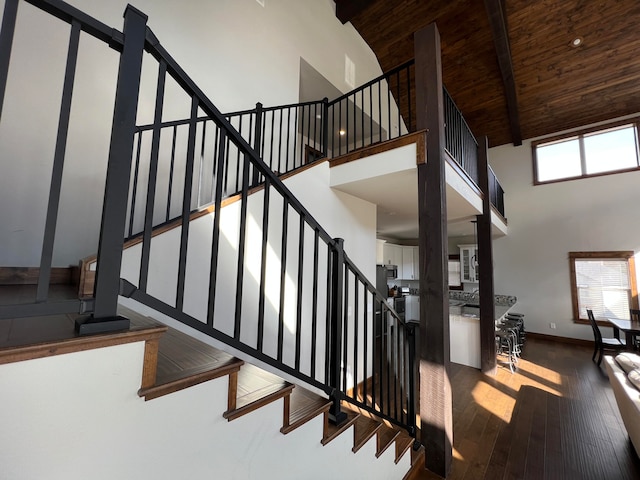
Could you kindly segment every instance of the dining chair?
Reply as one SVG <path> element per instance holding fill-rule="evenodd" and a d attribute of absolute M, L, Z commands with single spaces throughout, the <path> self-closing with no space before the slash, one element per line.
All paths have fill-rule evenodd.
<path fill-rule="evenodd" d="M 635 322 L 639 322 L 640 320 L 640 309 L 630 309 L 630 319 Z M 638 350 L 639 348 L 640 339 L 634 335 L 633 340 L 633 344 L 635 349 Z"/>
<path fill-rule="evenodd" d="M 587 309 L 588 316 L 594 335 L 595 346 L 592 361 L 595 361 L 596 353 L 600 353 L 597 361 L 597 365 L 600 366 L 603 356 L 605 350 L 618 352 L 626 349 L 626 344 L 622 342 L 617 338 L 603 338 L 592 311 L 593 310 Z"/>

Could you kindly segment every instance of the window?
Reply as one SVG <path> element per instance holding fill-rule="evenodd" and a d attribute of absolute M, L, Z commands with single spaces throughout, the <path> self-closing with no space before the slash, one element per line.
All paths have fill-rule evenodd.
<path fill-rule="evenodd" d="M 629 319 L 629 308 L 638 309 L 634 255 L 633 251 L 611 251 L 607 252 L 569 252 L 574 321 L 580 322 L 587 321 L 587 309 L 593 310 L 595 317 L 613 317 Z"/>
<path fill-rule="evenodd" d="M 624 171 L 634 170 L 640 168 L 638 149 L 638 121 L 628 122 L 598 129 L 575 133 L 570 136 L 559 137 L 554 139 L 538 141 L 532 144 L 533 151 L 535 182 L 537 184 L 573 179 Z"/>

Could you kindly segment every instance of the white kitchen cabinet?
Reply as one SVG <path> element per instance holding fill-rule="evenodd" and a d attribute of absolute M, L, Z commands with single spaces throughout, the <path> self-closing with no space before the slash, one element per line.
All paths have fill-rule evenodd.
<path fill-rule="evenodd" d="M 413 256 L 413 266 L 414 280 L 419 280 L 420 276 L 419 261 L 419 247 L 415 246 L 417 247 L 411 247 L 414 249 Z"/>
<path fill-rule="evenodd" d="M 477 261 L 477 245 L 459 245 L 460 251 L 461 273 L 461 278 L 462 282 L 475 283 L 479 282 L 478 275 L 479 271 Z"/>
<path fill-rule="evenodd" d="M 415 247 L 407 246 L 402 246 L 402 275 L 399 271 L 399 278 L 407 280 L 413 280 L 417 278 L 415 274 L 414 265 L 414 255 Z"/>
<path fill-rule="evenodd" d="M 400 273 L 401 268 L 402 270 L 402 247 L 398 245 L 389 244 L 385 243 L 383 246 L 383 263 L 387 265 L 397 265 L 399 270 L 398 272 L 399 278 L 401 278 Z"/>

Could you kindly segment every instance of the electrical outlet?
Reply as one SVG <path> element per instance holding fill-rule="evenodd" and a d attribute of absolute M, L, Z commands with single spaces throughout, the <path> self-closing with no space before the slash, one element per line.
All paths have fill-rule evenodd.
<path fill-rule="evenodd" d="M 550 329 L 556 329 L 556 324 L 552 322 L 549 325 Z"/>

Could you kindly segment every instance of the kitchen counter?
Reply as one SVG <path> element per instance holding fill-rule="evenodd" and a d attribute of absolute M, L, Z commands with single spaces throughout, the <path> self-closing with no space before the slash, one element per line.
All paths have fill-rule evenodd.
<path fill-rule="evenodd" d="M 450 321 L 450 358 L 452 362 L 461 364 L 480 369 L 480 324 L 479 319 L 480 311 L 476 294 L 464 292 L 451 292 L 449 317 Z M 516 298 L 502 295 L 495 295 L 495 321 L 500 320 L 512 309 L 516 302 Z"/>

